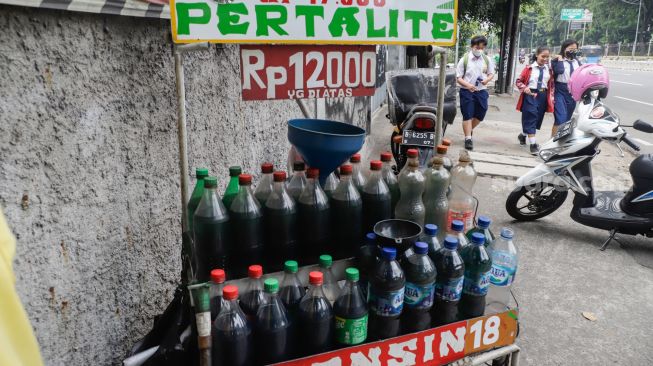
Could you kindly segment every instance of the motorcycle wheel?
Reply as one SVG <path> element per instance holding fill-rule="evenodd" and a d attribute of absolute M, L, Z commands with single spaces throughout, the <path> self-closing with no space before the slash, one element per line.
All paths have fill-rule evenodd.
<path fill-rule="evenodd" d="M 553 185 L 542 185 L 544 186 L 522 187 L 516 188 L 508 197 L 506 204 L 506 210 L 510 216 L 519 221 L 533 221 L 544 217 L 556 211 L 565 201 L 569 192 Z"/>

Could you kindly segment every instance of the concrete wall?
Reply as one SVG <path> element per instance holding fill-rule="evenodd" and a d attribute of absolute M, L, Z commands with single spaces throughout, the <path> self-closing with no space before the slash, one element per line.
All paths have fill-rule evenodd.
<path fill-rule="evenodd" d="M 27 310 L 48 365 L 118 364 L 132 344 L 149 330 L 154 316 L 163 310 L 172 297 L 180 269 L 180 215 L 174 67 L 169 40 L 168 21 L 0 6 L 0 28 L 3 32 L 0 53 L 0 204 L 18 240 L 15 268 L 18 290 Z M 186 56 L 187 104 L 189 115 L 190 167 L 207 166 L 224 186 L 229 164 L 242 164 L 246 171 L 254 171 L 261 160 L 285 163 L 287 148 L 285 120 L 301 115 L 294 102 L 244 102 L 240 100 L 237 46 Z M 365 112 L 348 110 L 354 124 L 364 125 L 369 115 L 369 100 Z"/>

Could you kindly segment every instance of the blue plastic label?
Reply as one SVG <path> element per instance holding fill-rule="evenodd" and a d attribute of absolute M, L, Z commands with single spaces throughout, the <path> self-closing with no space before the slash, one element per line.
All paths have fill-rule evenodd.
<path fill-rule="evenodd" d="M 483 296 L 487 295 L 490 281 L 490 273 L 489 271 L 485 273 L 478 276 L 471 277 L 465 276 L 464 281 L 463 292 L 468 295 L 477 296 Z"/>
<path fill-rule="evenodd" d="M 388 292 L 376 293 L 372 291 L 369 293 L 371 310 L 380 316 L 396 316 L 400 315 L 403 308 L 404 300 L 404 287 L 399 290 Z"/>
<path fill-rule="evenodd" d="M 491 283 L 496 286 L 510 286 L 514 280 L 516 270 L 514 268 L 510 268 L 496 264 L 492 265 L 490 280 Z"/>
<path fill-rule="evenodd" d="M 410 282 L 406 282 L 405 293 L 404 298 L 404 302 L 406 306 L 414 309 L 428 309 L 432 307 L 434 298 L 435 287 L 434 283 L 423 285 L 414 284 Z"/>
<path fill-rule="evenodd" d="M 462 277 L 450 279 L 447 283 L 435 283 L 436 292 L 435 296 L 440 300 L 445 301 L 458 301 L 461 299 L 464 281 L 464 277 L 460 276 Z"/>

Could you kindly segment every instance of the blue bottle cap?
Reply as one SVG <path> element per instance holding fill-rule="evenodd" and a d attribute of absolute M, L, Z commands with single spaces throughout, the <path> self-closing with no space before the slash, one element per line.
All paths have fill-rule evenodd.
<path fill-rule="evenodd" d="M 478 227 L 482 229 L 487 229 L 489 228 L 491 224 L 491 220 L 489 217 L 485 216 L 479 216 L 477 223 Z"/>
<path fill-rule="evenodd" d="M 501 232 L 501 236 L 506 239 L 513 239 L 514 235 L 514 231 L 512 229 L 508 228 L 503 228 Z"/>
<path fill-rule="evenodd" d="M 416 242 L 414 245 L 414 252 L 418 254 L 427 254 L 428 252 L 428 244 L 424 242 Z"/>
<path fill-rule="evenodd" d="M 384 247 L 381 254 L 382 258 L 386 260 L 395 260 L 396 258 L 396 249 L 394 248 L 388 247 Z"/>
<path fill-rule="evenodd" d="M 452 220 L 452 230 L 456 232 L 462 232 L 464 229 L 464 224 L 462 221 L 458 220 L 454 220 L 453 222 Z"/>
<path fill-rule="evenodd" d="M 433 224 L 428 224 L 426 225 L 425 226 L 425 233 L 430 236 L 434 236 L 437 235 L 438 230 L 438 226 Z"/>
<path fill-rule="evenodd" d="M 377 237 L 375 233 L 371 232 L 369 233 L 367 233 L 365 237 L 365 243 L 368 244 L 375 244 Z"/>
<path fill-rule="evenodd" d="M 481 246 L 485 244 L 485 235 L 481 233 L 473 233 L 472 236 L 472 242 L 474 245 Z"/>
<path fill-rule="evenodd" d="M 457 238 L 453 236 L 450 235 L 446 237 L 444 241 L 444 247 L 448 249 L 453 250 L 457 249 L 459 243 Z"/>

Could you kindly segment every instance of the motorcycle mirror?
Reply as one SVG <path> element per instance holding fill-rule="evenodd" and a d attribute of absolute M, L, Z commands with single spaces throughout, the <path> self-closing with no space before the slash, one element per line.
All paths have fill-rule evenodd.
<path fill-rule="evenodd" d="M 638 120 L 634 123 L 633 128 L 637 130 L 648 133 L 653 133 L 653 125 L 650 124 L 641 120 Z"/>

